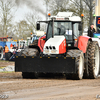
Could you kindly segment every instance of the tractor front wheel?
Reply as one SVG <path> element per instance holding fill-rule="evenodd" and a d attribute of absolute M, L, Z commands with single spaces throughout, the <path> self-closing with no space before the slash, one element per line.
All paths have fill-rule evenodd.
<path fill-rule="evenodd" d="M 35 48 L 30 48 L 28 47 L 24 49 L 20 54 L 22 56 L 34 56 L 34 57 L 39 55 L 39 51 Z"/>
<path fill-rule="evenodd" d="M 21 56 L 34 56 L 35 57 L 39 55 L 39 51 L 35 48 L 29 48 L 27 47 L 26 49 L 21 52 Z M 38 78 L 38 73 L 30 72 L 22 72 L 22 77 L 25 78 L 34 78 L 34 79 Z"/>
<path fill-rule="evenodd" d="M 22 72 L 22 76 L 23 78 L 36 79 L 38 78 L 38 74 L 37 73 L 29 72 Z"/>
<path fill-rule="evenodd" d="M 71 73 L 66 75 L 66 78 L 70 79 L 68 78 L 77 79 L 79 80 L 83 78 L 84 66 L 84 56 L 82 51 L 80 50 L 69 50 L 67 54 L 67 57 L 75 57 L 76 58 L 75 63 L 76 70 L 76 74 L 71 74 Z"/>

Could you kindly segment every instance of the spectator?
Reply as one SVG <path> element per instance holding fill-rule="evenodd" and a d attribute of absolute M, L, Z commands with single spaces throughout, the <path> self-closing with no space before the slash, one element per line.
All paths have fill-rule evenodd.
<path fill-rule="evenodd" d="M 13 45 L 13 49 L 16 49 L 16 47 L 17 46 Z"/>
<path fill-rule="evenodd" d="M 12 43 L 11 42 L 10 49 L 14 48 L 13 47 Z"/>
<path fill-rule="evenodd" d="M 88 35 L 89 37 L 93 37 L 93 33 L 96 33 L 96 31 L 93 24 L 91 24 L 90 28 L 88 30 Z"/>
<path fill-rule="evenodd" d="M 7 61 L 9 49 L 7 45 L 5 45 L 5 57 Z"/>
<path fill-rule="evenodd" d="M 18 50 L 18 45 L 17 43 L 16 50 Z"/>

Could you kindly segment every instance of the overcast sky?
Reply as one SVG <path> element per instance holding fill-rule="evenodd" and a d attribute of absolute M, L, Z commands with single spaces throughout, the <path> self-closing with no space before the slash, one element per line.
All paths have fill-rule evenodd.
<path fill-rule="evenodd" d="M 45 20 L 46 13 L 46 9 L 45 4 L 43 1 L 44 0 L 16 0 L 17 8 L 17 10 L 15 14 L 15 21 L 17 21 L 17 22 L 24 19 L 25 14 L 28 13 L 32 13 L 35 9 L 37 13 L 40 13 L 40 16 Z"/>

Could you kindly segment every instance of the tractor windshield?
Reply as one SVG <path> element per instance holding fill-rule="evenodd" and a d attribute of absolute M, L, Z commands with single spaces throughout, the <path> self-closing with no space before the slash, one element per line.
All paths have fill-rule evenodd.
<path fill-rule="evenodd" d="M 67 22 L 59 21 L 55 21 L 54 24 L 54 35 L 53 33 L 54 36 L 59 35 L 64 35 L 66 38 L 66 40 L 72 40 L 72 22 Z M 53 22 L 49 22 L 48 26 L 47 35 L 47 39 L 51 38 L 52 36 L 52 29 L 53 31 L 52 27 L 53 23 L 52 25 Z"/>

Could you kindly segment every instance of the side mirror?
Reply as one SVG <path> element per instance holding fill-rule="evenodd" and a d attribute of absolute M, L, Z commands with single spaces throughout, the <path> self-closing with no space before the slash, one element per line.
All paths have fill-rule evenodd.
<path fill-rule="evenodd" d="M 79 23 L 78 28 L 79 31 L 82 31 L 82 23 Z"/>
<path fill-rule="evenodd" d="M 38 31 L 39 29 L 40 31 L 40 23 L 37 23 L 36 27 Z"/>

